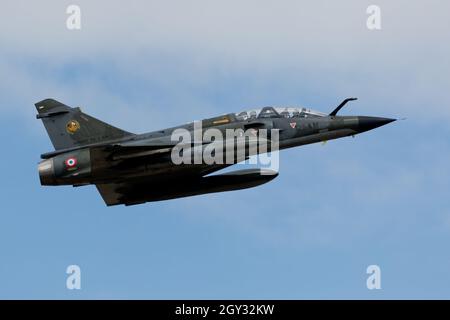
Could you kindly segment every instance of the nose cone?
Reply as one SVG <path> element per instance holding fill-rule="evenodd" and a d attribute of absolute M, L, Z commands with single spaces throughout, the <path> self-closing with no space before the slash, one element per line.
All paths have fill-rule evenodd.
<path fill-rule="evenodd" d="M 358 119 L 359 123 L 358 130 L 359 132 L 363 132 L 368 131 L 395 121 L 396 121 L 396 119 L 377 117 L 376 117 L 359 116 Z"/>

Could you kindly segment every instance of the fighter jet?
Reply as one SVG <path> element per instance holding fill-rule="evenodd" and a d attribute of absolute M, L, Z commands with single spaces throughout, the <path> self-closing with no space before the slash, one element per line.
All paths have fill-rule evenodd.
<path fill-rule="evenodd" d="M 279 172 L 263 168 L 238 170 L 224 173 L 214 173 L 220 170 L 248 159 L 252 156 L 298 146 L 351 136 L 374 129 L 394 121 L 396 119 L 364 116 L 339 116 L 338 113 L 346 103 L 357 98 L 347 98 L 329 114 L 302 107 L 277 107 L 269 106 L 257 109 L 227 114 L 201 121 L 199 130 L 198 122 L 192 122 L 179 126 L 142 134 L 135 134 L 122 130 L 82 112 L 80 108 L 74 108 L 52 99 L 45 99 L 35 104 L 38 113 L 36 118 L 42 120 L 55 150 L 41 155 L 42 160 L 38 166 L 41 185 L 48 186 L 71 185 L 75 187 L 90 185 L 95 185 L 107 206 L 123 204 L 131 205 L 211 193 L 237 190 L 254 187 L 268 182 L 277 177 Z M 215 155 L 227 155 L 231 153 L 230 161 L 179 161 L 181 155 L 185 159 L 205 152 L 213 147 Z M 234 142 L 242 137 L 246 138 L 243 143 L 228 148 L 228 142 Z M 204 139 L 208 131 L 213 133 L 214 138 Z M 187 132 L 194 140 L 181 139 Z M 261 140 L 267 142 L 268 147 L 262 148 Z M 238 134 L 227 136 L 230 130 Z M 244 152 L 238 152 L 239 145 Z M 174 155 L 179 156 L 175 162 Z M 195 132 L 200 130 L 200 136 Z"/>

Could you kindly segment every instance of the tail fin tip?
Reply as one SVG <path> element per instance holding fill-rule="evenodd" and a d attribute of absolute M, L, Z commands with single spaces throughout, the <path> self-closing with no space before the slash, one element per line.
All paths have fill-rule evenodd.
<path fill-rule="evenodd" d="M 42 120 L 52 143 L 56 150 L 75 147 L 111 140 L 116 140 L 133 134 L 115 127 L 86 114 L 81 112 L 80 108 L 72 108 L 56 100 L 50 98 L 34 103 L 38 113 L 37 118 Z"/>
<path fill-rule="evenodd" d="M 38 113 L 45 113 L 52 110 L 53 109 L 57 108 L 66 109 L 74 109 L 56 100 L 51 98 L 48 98 L 43 100 L 36 103 L 35 104 L 36 110 L 37 108 Z"/>

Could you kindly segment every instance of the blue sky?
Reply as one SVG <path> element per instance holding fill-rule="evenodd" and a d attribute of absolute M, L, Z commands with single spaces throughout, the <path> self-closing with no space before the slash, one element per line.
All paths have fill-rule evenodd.
<path fill-rule="evenodd" d="M 0 131 L 4 150 L 1 162 L 0 298 L 117 298 L 158 299 L 273 298 L 277 299 L 342 298 L 450 298 L 450 198 L 449 137 L 450 101 L 448 94 L 450 67 L 449 23 L 445 16 L 450 8 L 446 1 L 419 1 L 414 4 L 403 1 L 377 1 L 382 11 L 382 31 L 369 31 L 365 26 L 367 2 L 286 1 L 168 2 L 137 1 L 125 8 L 119 2 L 79 1 L 82 12 L 82 30 L 69 32 L 65 27 L 65 8 L 73 2 L 49 1 L 36 4 L 21 1 L 4 5 L 0 27 L 0 113 Z M 139 133 L 247 108 L 268 105 L 305 105 L 325 112 L 333 109 L 343 98 L 356 95 L 359 100 L 350 104 L 342 113 L 408 118 L 359 136 L 282 151 L 279 177 L 270 183 L 253 189 L 126 207 L 106 207 L 94 187 L 40 187 L 36 166 L 41 153 L 53 150 L 41 122 L 35 119 L 34 103 L 50 96 L 127 130 Z M 382 267 L 382 290 L 366 289 L 366 268 L 373 263 Z M 78 264 L 82 272 L 82 290 L 66 290 L 67 265 Z"/>

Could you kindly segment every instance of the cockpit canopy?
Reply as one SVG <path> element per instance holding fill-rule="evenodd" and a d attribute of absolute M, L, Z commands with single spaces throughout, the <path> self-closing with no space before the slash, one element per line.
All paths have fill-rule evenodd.
<path fill-rule="evenodd" d="M 209 127 L 213 126 L 222 125 L 232 122 L 266 118 L 315 118 L 320 117 L 327 116 L 327 114 L 309 109 L 305 108 L 289 107 L 275 107 L 269 106 L 263 108 L 250 110 L 237 113 L 234 114 L 232 113 L 212 118 L 202 120 L 203 127 Z"/>
<path fill-rule="evenodd" d="M 256 109 L 240 112 L 235 114 L 236 120 L 241 121 L 262 118 L 299 118 L 320 117 L 327 116 L 327 114 L 309 109 L 305 108 L 287 107 L 280 107 L 282 108 L 268 106 L 260 109 Z"/>

